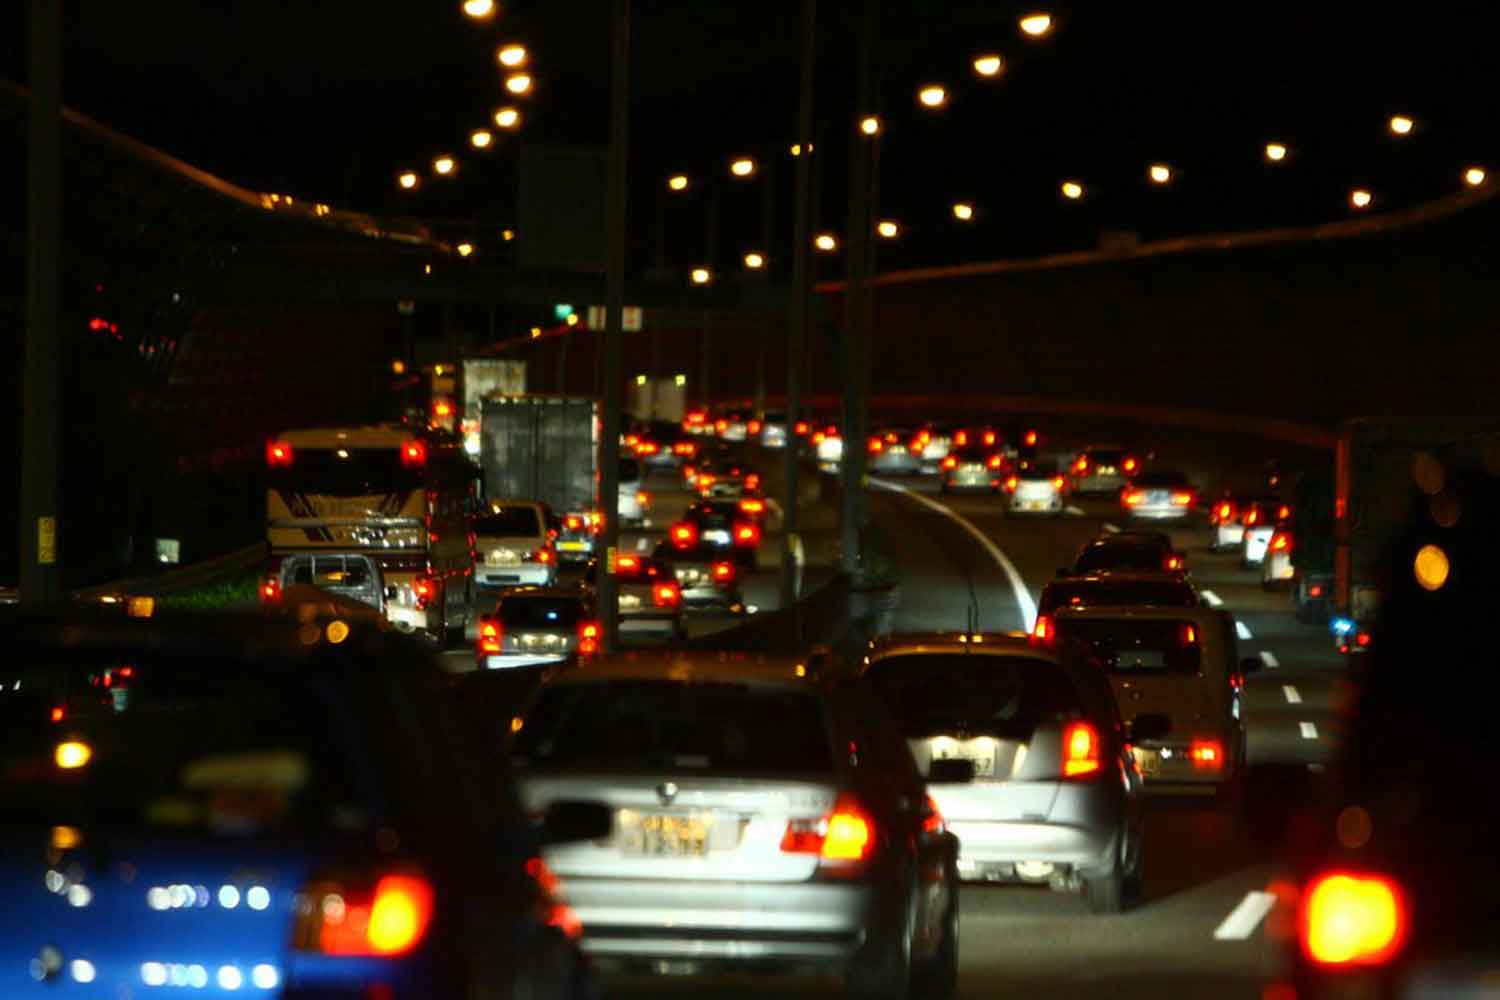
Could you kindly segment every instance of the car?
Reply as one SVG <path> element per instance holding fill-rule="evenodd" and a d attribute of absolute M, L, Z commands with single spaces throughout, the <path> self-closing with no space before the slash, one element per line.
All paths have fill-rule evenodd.
<path fill-rule="evenodd" d="M 671 549 L 681 552 L 703 550 L 723 559 L 729 559 L 740 565 L 752 567 L 756 564 L 757 552 L 762 539 L 761 517 L 744 509 L 740 500 L 716 499 L 698 501 L 689 506 L 681 519 L 671 524 L 668 533 L 668 544 Z"/>
<path fill-rule="evenodd" d="M 740 567 L 736 560 L 718 548 L 702 545 L 683 547 L 664 542 L 655 547 L 652 557 L 669 568 L 679 586 L 684 609 L 690 611 L 725 611 L 735 615 L 743 612 L 747 606 L 740 586 Z"/>
<path fill-rule="evenodd" d="M 1009 495 L 1009 512 L 1014 513 L 1044 513 L 1059 516 L 1063 513 L 1063 498 L 1068 484 L 1055 462 L 1043 459 L 1022 460 L 1005 479 L 1005 488 Z"/>
<path fill-rule="evenodd" d="M 0 625 L 7 654 L 0 668 L 0 762 L 7 788 L 0 810 L 0 877 L 6 913 L 0 919 L 0 996 L 20 997 L 198 995 L 397 997 L 557 996 L 583 1000 L 596 992 L 588 964 L 576 945 L 576 920 L 556 894 L 538 853 L 545 844 L 610 835 L 612 818 L 602 805 L 563 804 L 535 827 L 521 809 L 497 740 L 466 725 L 431 654 L 410 639 L 335 617 L 260 621 L 214 615 L 123 623 L 74 614 L 52 617 L 7 617 Z"/>
<path fill-rule="evenodd" d="M 694 436 L 704 436 L 712 434 L 714 429 L 706 410 L 701 407 L 687 410 L 681 424 L 684 433 Z"/>
<path fill-rule="evenodd" d="M 1083 646 L 1037 642 L 1024 633 L 951 633 L 885 635 L 870 645 L 862 675 L 900 725 L 939 811 L 959 841 L 958 872 L 967 880 L 1045 885 L 1057 891 L 1080 892 L 1094 912 L 1115 913 L 1142 896 L 1143 782 L 1128 748 L 1131 740 L 1166 735 L 1165 720 L 1141 717 L 1134 733 L 1124 728 L 1108 681 Z"/>
<path fill-rule="evenodd" d="M 619 462 L 618 481 L 618 514 L 621 526 L 638 528 L 649 526 L 650 495 L 644 489 L 645 468 L 639 459 L 622 457 Z"/>
<path fill-rule="evenodd" d="M 1292 506 L 1274 497 L 1260 499 L 1243 507 L 1241 517 L 1244 528 L 1240 549 L 1242 567 L 1247 569 L 1259 566 L 1264 558 L 1272 536 L 1280 523 L 1292 517 Z"/>
<path fill-rule="evenodd" d="M 1120 493 L 1123 511 L 1128 518 L 1144 520 L 1179 520 L 1188 517 L 1196 503 L 1197 493 L 1185 474 L 1172 470 L 1157 470 L 1135 477 Z"/>
<path fill-rule="evenodd" d="M 1140 470 L 1140 461 L 1120 445 L 1096 444 L 1087 446 L 1079 452 L 1069 469 L 1074 491 L 1081 495 L 1118 494 Z"/>
<path fill-rule="evenodd" d="M 1261 563 L 1261 583 L 1264 590 L 1290 589 L 1296 577 L 1296 569 L 1292 559 L 1295 546 L 1295 524 L 1289 517 L 1278 524 L 1268 540 Z"/>
<path fill-rule="evenodd" d="M 516 588 L 505 593 L 491 611 L 480 616 L 475 648 L 477 669 L 504 669 L 571 666 L 599 652 L 602 633 L 591 590 L 572 587 L 528 587 Z"/>
<path fill-rule="evenodd" d="M 743 413 L 735 412 L 728 412 L 717 418 L 714 422 L 714 428 L 717 435 L 722 441 L 733 443 L 742 443 L 748 440 L 750 433 L 749 428 L 750 420 Z"/>
<path fill-rule="evenodd" d="M 920 474 L 923 467 L 920 448 L 915 446 L 916 433 L 910 429 L 892 428 L 875 432 L 869 437 L 867 467 L 869 474 L 880 475 L 910 476 Z"/>
<path fill-rule="evenodd" d="M 1238 549 L 1243 545 L 1245 527 L 1244 518 L 1247 511 L 1270 498 L 1226 492 L 1219 500 L 1213 503 L 1209 510 L 1210 541 L 1208 549 L 1212 552 L 1223 552 Z"/>
<path fill-rule="evenodd" d="M 1007 470 L 1005 459 L 997 449 L 966 446 L 955 446 L 941 463 L 940 489 L 944 493 L 967 492 L 999 492 Z"/>
<path fill-rule="evenodd" d="M 1050 616 L 1060 607 L 1136 606 L 1179 607 L 1189 608 L 1202 606 L 1202 599 L 1194 586 L 1180 573 L 1143 571 L 1102 571 L 1052 580 L 1043 587 L 1037 603 L 1037 624 L 1033 627 L 1043 638 L 1050 630 Z"/>
<path fill-rule="evenodd" d="M 554 547 L 559 564 L 586 564 L 588 560 L 594 557 L 597 540 L 602 528 L 602 519 L 598 511 L 573 511 L 559 517 L 553 529 L 556 533 Z"/>
<path fill-rule="evenodd" d="M 683 639 L 686 635 L 683 614 L 683 593 L 672 566 L 664 560 L 637 554 L 619 554 L 616 560 L 615 574 L 619 604 L 618 631 L 621 636 L 646 636 L 669 639 Z M 584 578 L 585 584 L 591 588 L 597 585 L 597 560 L 590 563 Z"/>
<path fill-rule="evenodd" d="M 810 434 L 809 443 L 820 469 L 825 472 L 836 471 L 841 463 L 843 452 L 843 440 L 837 425 L 828 424 Z"/>
<path fill-rule="evenodd" d="M 1111 571 L 1166 572 L 1180 574 L 1186 571 L 1185 557 L 1175 550 L 1169 537 L 1163 533 L 1141 531 L 1123 532 L 1098 535 L 1082 546 L 1071 567 L 1060 569 L 1057 574 L 1062 577 Z"/>
<path fill-rule="evenodd" d="M 648 432 L 640 437 L 636 446 L 636 454 L 648 470 L 675 470 L 695 458 L 698 452 L 698 443 L 679 429 L 665 428 Z"/>
<path fill-rule="evenodd" d="M 918 454 L 922 461 L 922 473 L 927 474 L 934 474 L 938 472 L 942 461 L 949 453 L 953 433 L 956 429 L 953 425 L 945 423 L 927 424 L 918 431 L 911 444 L 918 449 Z"/>
<path fill-rule="evenodd" d="M 609 838 L 544 850 L 543 858 L 584 929 L 580 946 L 602 969 L 666 969 L 686 973 L 816 970 L 840 976 L 850 998 L 951 997 L 958 958 L 958 841 L 945 831 L 901 733 L 866 685 L 846 673 L 809 671 L 803 661 L 708 652 L 639 653 L 603 659 L 588 670 L 555 677 L 541 687 L 524 711 L 509 748 L 524 808 L 540 813 L 583 795 L 615 809 L 615 830 Z"/>
<path fill-rule="evenodd" d="M 1052 615 L 1051 641 L 1079 641 L 1092 649 L 1128 718 L 1144 713 L 1164 715 L 1171 723 L 1168 736 L 1132 740 L 1133 752 L 1145 782 L 1232 794 L 1246 762 L 1245 728 L 1242 719 L 1241 695 L 1246 674 L 1260 670 L 1259 658 L 1238 658 L 1235 619 L 1221 608 L 1134 607 L 1058 607 Z"/>
<path fill-rule="evenodd" d="M 284 599 L 287 593 L 296 587 L 310 587 L 368 606 L 384 615 L 386 603 L 386 585 L 378 561 L 364 553 L 317 552 L 304 554 L 288 554 L 274 559 L 268 570 L 268 578 L 260 584 L 263 603 L 276 603 Z"/>
<path fill-rule="evenodd" d="M 780 450 L 786 447 L 789 439 L 786 413 L 779 411 L 768 411 L 763 418 L 759 438 L 759 443 L 763 448 Z"/>
<path fill-rule="evenodd" d="M 505 588 L 524 585 L 549 587 L 556 579 L 558 556 L 545 505 L 533 502 L 493 502 L 488 511 L 475 518 L 472 530 L 475 537 L 475 585 L 478 590 Z"/>
<path fill-rule="evenodd" d="M 761 475 L 740 462 L 716 461 L 700 464 L 694 482 L 694 487 L 699 496 L 708 499 L 737 499 L 741 497 L 758 495 L 761 487 Z"/>

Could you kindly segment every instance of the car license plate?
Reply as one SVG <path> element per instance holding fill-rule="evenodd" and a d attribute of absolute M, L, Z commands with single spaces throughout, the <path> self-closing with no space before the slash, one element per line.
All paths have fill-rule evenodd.
<path fill-rule="evenodd" d="M 704 532 L 703 537 L 704 541 L 711 544 L 728 545 L 731 540 L 729 532 L 724 530 L 711 530 Z"/>
<path fill-rule="evenodd" d="M 487 563 L 491 566 L 514 566 L 519 564 L 520 560 L 519 556 L 514 552 L 502 550 L 493 550 L 488 553 Z"/>
<path fill-rule="evenodd" d="M 583 541 L 561 541 L 556 544 L 559 550 L 571 552 L 582 552 L 588 550 L 588 543 Z"/>
<path fill-rule="evenodd" d="M 1117 472 L 1116 467 L 1112 466 L 1102 466 L 1097 469 L 1097 474 L 1101 476 L 1114 476 Z"/>
<path fill-rule="evenodd" d="M 943 751 L 935 755 L 937 759 L 950 759 L 967 760 L 973 763 L 975 778 L 989 778 L 994 776 L 996 762 L 994 753 L 987 754 L 978 752 L 951 752 Z"/>
<path fill-rule="evenodd" d="M 623 593 L 619 595 L 619 605 L 622 610 L 638 610 L 642 605 L 642 600 L 638 595 Z"/>
<path fill-rule="evenodd" d="M 623 853 L 655 857 L 704 857 L 707 853 L 713 819 L 711 815 L 693 815 L 681 816 L 646 814 L 628 814 L 623 812 L 619 818 Z"/>

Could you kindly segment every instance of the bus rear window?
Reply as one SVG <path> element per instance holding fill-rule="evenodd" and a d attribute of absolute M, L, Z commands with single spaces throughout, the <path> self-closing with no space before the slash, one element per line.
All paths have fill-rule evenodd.
<path fill-rule="evenodd" d="M 318 449 L 297 447 L 291 468 L 274 467 L 268 470 L 270 487 L 314 496 L 363 497 L 407 492 L 420 488 L 423 480 L 422 470 L 403 465 L 397 448 L 356 448 Z"/>

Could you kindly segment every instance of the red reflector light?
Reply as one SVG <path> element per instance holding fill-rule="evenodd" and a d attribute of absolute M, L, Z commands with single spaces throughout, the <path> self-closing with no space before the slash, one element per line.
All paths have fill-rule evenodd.
<path fill-rule="evenodd" d="M 1171 571 L 1179 570 L 1183 569 L 1184 563 L 1182 557 L 1178 555 L 1170 555 L 1164 561 L 1164 569 Z"/>
<path fill-rule="evenodd" d="M 1309 595 L 1314 598 L 1320 597 L 1323 595 L 1324 589 L 1321 585 L 1315 584 L 1309 587 Z"/>
<path fill-rule="evenodd" d="M 269 603 L 280 600 L 282 589 L 280 581 L 277 577 L 270 577 L 262 581 L 259 590 L 259 594 L 262 602 Z"/>
<path fill-rule="evenodd" d="M 267 441 L 265 452 L 267 466 L 271 468 L 289 468 L 293 465 L 294 451 L 293 446 L 288 442 L 281 440 Z"/>
<path fill-rule="evenodd" d="M 479 632 L 479 651 L 484 654 L 499 654 L 502 649 L 503 630 L 499 624 L 491 620 L 486 619 L 481 622 Z"/>
<path fill-rule="evenodd" d="M 401 461 L 404 467 L 418 467 L 425 466 L 428 456 L 427 443 L 422 440 L 408 440 L 401 446 Z"/>
<path fill-rule="evenodd" d="M 1081 777 L 1101 771 L 1101 764 L 1098 734 L 1092 725 L 1082 722 L 1075 722 L 1068 725 L 1063 731 L 1063 777 Z"/>
<path fill-rule="evenodd" d="M 1304 954 L 1314 963 L 1331 966 L 1383 964 L 1395 956 L 1404 944 L 1409 922 L 1407 906 L 1400 888 L 1393 879 L 1378 875 L 1332 872 L 1318 877 L 1302 893 L 1299 901 L 1298 932 Z"/>
<path fill-rule="evenodd" d="M 1138 491 L 1128 491 L 1123 496 L 1123 501 L 1126 506 L 1135 506 L 1141 504 L 1144 500 L 1144 494 Z"/>
<path fill-rule="evenodd" d="M 598 622 L 580 622 L 578 629 L 578 652 L 583 655 L 592 655 L 599 652 L 602 631 Z"/>
<path fill-rule="evenodd" d="M 1054 628 L 1052 618 L 1046 615 L 1039 615 L 1036 620 L 1032 632 L 1033 637 L 1038 639 L 1047 640 L 1053 638 L 1054 632 Z"/>
<path fill-rule="evenodd" d="M 1210 740 L 1192 741 L 1189 751 L 1189 757 L 1195 769 L 1216 770 L 1221 769 L 1223 765 L 1223 751 L 1222 746 L 1218 741 Z"/>
<path fill-rule="evenodd" d="M 1356 636 L 1356 646 L 1363 648 L 1370 646 L 1371 642 L 1371 634 L 1367 632 L 1359 632 Z"/>
<path fill-rule="evenodd" d="M 736 576 L 736 569 L 733 563 L 729 562 L 717 562 L 712 565 L 711 572 L 712 578 L 717 582 L 726 582 L 734 580 Z"/>
<path fill-rule="evenodd" d="M 1184 623 L 1181 628 L 1181 641 L 1183 645 L 1195 645 L 1197 641 L 1196 628 L 1191 624 Z"/>
<path fill-rule="evenodd" d="M 679 549 L 689 549 L 698 543 L 698 527 L 691 522 L 680 522 L 672 525 L 670 534 L 673 545 Z"/>
<path fill-rule="evenodd" d="M 659 607 L 675 607 L 681 603 L 681 595 L 679 586 L 675 583 L 659 584 L 653 588 L 653 603 Z"/>

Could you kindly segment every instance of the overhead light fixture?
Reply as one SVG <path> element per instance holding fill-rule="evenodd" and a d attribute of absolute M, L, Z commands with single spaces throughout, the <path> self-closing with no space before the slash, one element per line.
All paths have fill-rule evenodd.
<path fill-rule="evenodd" d="M 754 159 L 747 157 L 739 157 L 732 161 L 730 165 L 730 171 L 733 176 L 740 178 L 747 178 L 753 175 L 756 170 L 756 165 Z"/>
<path fill-rule="evenodd" d="M 1148 172 L 1148 176 L 1153 183 L 1160 185 L 1166 185 L 1173 179 L 1173 171 L 1169 165 L 1162 163 L 1157 163 L 1150 165 Z"/>
<path fill-rule="evenodd" d="M 1280 162 L 1286 159 L 1288 153 L 1288 149 L 1284 144 L 1277 142 L 1271 142 L 1266 144 L 1264 152 L 1266 159 L 1271 162 Z"/>
<path fill-rule="evenodd" d="M 1081 199 L 1084 193 L 1084 188 L 1079 182 L 1073 181 L 1064 181 L 1061 186 L 1061 192 L 1066 199 L 1073 200 Z"/>
<path fill-rule="evenodd" d="M 508 130 L 516 129 L 519 125 L 521 120 L 519 109 L 507 106 L 499 109 L 495 112 L 494 121 L 497 127 Z"/>
<path fill-rule="evenodd" d="M 496 6 L 493 0 L 464 0 L 462 7 L 463 12 L 472 19 L 481 20 L 491 17 L 496 13 Z"/>
<path fill-rule="evenodd" d="M 668 180 L 668 185 L 669 189 L 675 192 L 685 191 L 689 185 L 689 178 L 685 175 L 679 174 L 671 176 Z"/>
<path fill-rule="evenodd" d="M 528 52 L 524 45 L 513 43 L 502 46 L 497 52 L 497 59 L 500 64 L 509 68 L 519 68 L 527 62 Z"/>
<path fill-rule="evenodd" d="M 974 217 L 975 211 L 972 203 L 966 202 L 957 202 L 952 205 L 952 213 L 955 219 L 966 222 L 971 221 Z"/>
<path fill-rule="evenodd" d="M 819 252 L 830 253 L 837 251 L 839 245 L 837 237 L 834 234 L 827 232 L 816 234 L 814 242 L 815 247 Z"/>
<path fill-rule="evenodd" d="M 1487 176 L 1486 172 L 1482 167 L 1474 166 L 1467 169 L 1464 174 L 1464 179 L 1466 184 L 1472 187 L 1478 187 L 1485 183 Z"/>
<path fill-rule="evenodd" d="M 413 190 L 418 186 L 419 178 L 417 174 L 413 171 L 405 171 L 398 175 L 398 183 L 401 188 L 407 190 Z"/>
<path fill-rule="evenodd" d="M 693 284 L 700 285 L 705 285 L 711 282 L 712 278 L 712 274 L 711 270 L 705 267 L 699 267 L 693 269 L 691 273 L 691 279 Z"/>
<path fill-rule="evenodd" d="M 750 252 L 745 254 L 743 260 L 746 268 L 752 270 L 759 270 L 764 268 L 765 264 L 765 259 L 762 254 L 755 252 Z"/>
<path fill-rule="evenodd" d="M 1370 206 L 1373 201 L 1373 196 L 1371 192 L 1365 189 L 1357 188 L 1352 191 L 1349 198 L 1351 206 L 1357 210 L 1361 210 Z"/>
<path fill-rule="evenodd" d="M 508 92 L 514 95 L 521 96 L 527 95 L 533 90 L 533 78 L 527 73 L 517 73 L 509 76 L 504 83 Z"/>
<path fill-rule="evenodd" d="M 1389 128 L 1392 134 L 1399 136 L 1404 136 L 1408 135 L 1413 131 L 1414 125 L 1414 121 L 1409 117 L 1400 114 L 1391 116 L 1389 123 Z"/>
<path fill-rule="evenodd" d="M 1003 58 L 997 54 L 988 54 L 975 57 L 972 63 L 973 68 L 976 74 L 982 77 L 991 78 L 1000 74 L 1004 68 Z"/>
<path fill-rule="evenodd" d="M 1048 13 L 1037 12 L 1023 16 L 1018 23 L 1023 33 L 1032 37 L 1043 37 L 1051 31 L 1053 26 L 1052 18 Z"/>
<path fill-rule="evenodd" d="M 877 232 L 880 237 L 884 239 L 896 239 L 900 234 L 900 227 L 899 223 L 893 220 L 881 220 L 877 225 Z"/>
<path fill-rule="evenodd" d="M 878 116 L 870 115 L 862 118 L 859 125 L 860 131 L 867 136 L 876 136 L 881 130 L 882 124 Z"/>
<path fill-rule="evenodd" d="M 919 102 L 925 107 L 932 109 L 940 108 L 946 104 L 948 99 L 947 91 L 942 85 L 930 84 L 920 88 L 917 95 Z"/>
<path fill-rule="evenodd" d="M 456 168 L 455 160 L 450 156 L 445 155 L 434 158 L 433 165 L 434 172 L 441 176 L 447 176 L 453 174 Z"/>
<path fill-rule="evenodd" d="M 487 130 L 481 129 L 477 129 L 470 133 L 470 142 L 472 147 L 478 149 L 486 149 L 491 146 L 493 139 L 492 133 Z"/>

